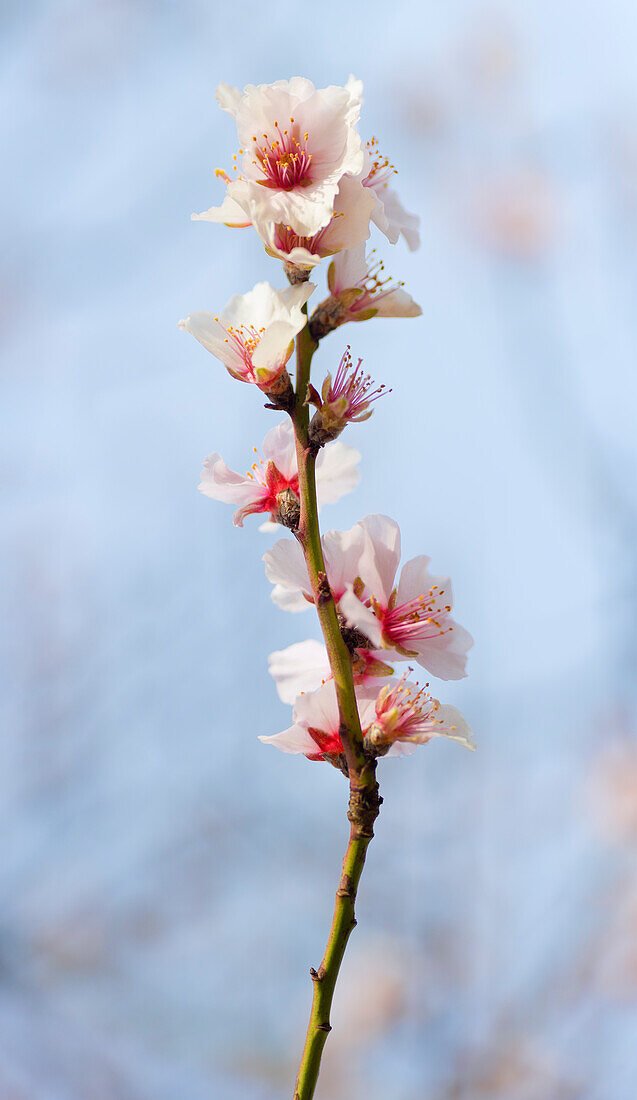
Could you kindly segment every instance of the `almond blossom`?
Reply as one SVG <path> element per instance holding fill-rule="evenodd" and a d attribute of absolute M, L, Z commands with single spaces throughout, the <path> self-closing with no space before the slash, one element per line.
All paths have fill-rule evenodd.
<path fill-rule="evenodd" d="M 309 79 L 298 77 L 266 85 L 247 85 L 243 92 L 224 83 L 217 87 L 216 98 L 220 106 L 236 120 L 240 146 L 236 165 L 237 178 L 228 184 L 227 195 L 253 217 L 255 210 L 274 223 L 290 226 L 293 232 L 311 238 L 330 222 L 339 183 L 344 175 L 357 175 L 363 170 L 364 154 L 357 128 L 362 98 L 362 83 L 351 76 L 345 87 L 331 86 L 317 90 Z"/>
<path fill-rule="evenodd" d="M 298 542 L 290 539 L 280 539 L 263 556 L 267 578 L 273 583 L 272 600 L 283 609 L 293 612 L 301 612 L 313 604 L 310 581 L 302 551 Z M 358 563 L 364 548 L 365 535 L 361 526 L 357 523 L 348 531 L 330 530 L 323 535 L 321 541 L 324 559 L 331 590 L 337 607 L 340 599 L 346 593 L 358 574 Z"/>
<path fill-rule="evenodd" d="M 255 384 L 266 393 L 274 395 L 282 393 L 290 386 L 286 365 L 294 349 L 294 338 L 306 324 L 306 317 L 302 309 L 315 289 L 314 285 L 308 282 L 276 291 L 266 282 L 260 282 L 247 294 L 233 296 L 219 316 L 205 311 L 198 311 L 179 321 L 179 328 L 190 333 L 224 364 L 229 373 L 238 380 Z"/>
<path fill-rule="evenodd" d="M 419 744 L 425 744 L 436 736 L 444 736 L 473 750 L 472 731 L 460 711 L 453 706 L 442 705 L 417 684 L 408 682 L 404 676 L 401 680 L 393 679 L 379 690 L 378 685 L 371 682 L 355 686 L 355 692 L 364 743 L 370 754 L 377 756 L 398 756 L 412 753 Z M 292 726 L 277 734 L 258 737 L 261 741 L 289 754 L 302 754 L 314 761 L 327 761 L 338 767 L 343 767 L 343 746 L 340 735 L 340 718 L 334 680 L 327 680 L 314 691 L 299 695 L 294 702 Z"/>
<path fill-rule="evenodd" d="M 466 656 L 473 643 L 471 635 L 451 617 L 453 600 L 450 579 L 431 575 L 428 570 L 429 558 L 421 555 L 403 565 L 398 586 L 395 582 L 401 553 L 399 527 L 393 520 L 381 515 L 370 515 L 347 532 L 329 531 L 323 536 L 322 543 L 328 579 L 342 624 L 352 632 L 346 640 L 359 655 L 367 651 L 369 659 L 392 663 L 412 658 L 434 675 L 444 680 L 463 678 L 466 674 Z M 290 540 L 279 540 L 264 556 L 267 577 L 274 585 L 272 600 L 285 610 L 299 613 L 313 603 L 309 578 L 300 547 Z"/>
<path fill-rule="evenodd" d="M 330 220 L 312 236 L 299 235 L 290 225 L 273 222 L 267 213 L 254 202 L 248 206 L 256 231 L 263 241 L 267 254 L 285 261 L 286 270 L 297 268 L 302 272 L 309 271 L 324 258 L 364 243 L 370 236 L 370 216 L 375 205 L 374 198 L 361 182 L 345 175 L 339 183 Z"/>
<path fill-rule="evenodd" d="M 416 317 L 422 315 L 422 309 L 403 289 L 403 283 L 394 281 L 385 275 L 384 263 L 373 259 L 374 251 L 367 259 L 363 245 L 341 252 L 335 256 L 328 270 L 329 297 L 317 306 L 311 320 L 311 332 L 317 340 L 344 323 L 365 321 L 375 317 Z"/>
<path fill-rule="evenodd" d="M 435 736 L 444 736 L 461 744 L 470 749 L 475 748 L 472 738 L 472 731 L 461 712 L 454 706 L 441 704 L 416 683 L 407 682 L 406 673 L 400 680 L 393 679 L 383 686 L 374 703 L 375 717 L 365 733 L 365 743 L 380 756 L 391 751 L 392 746 L 396 754 L 400 743 L 403 752 L 412 750 L 418 744 L 425 744 Z"/>
<path fill-rule="evenodd" d="M 453 599 L 450 579 L 431 575 L 428 570 L 429 558 L 423 555 L 413 558 L 404 565 L 396 586 L 396 576 L 401 554 L 400 530 L 397 524 L 386 516 L 370 514 L 359 525 L 364 532 L 364 545 L 358 561 L 358 576 L 340 597 L 339 607 L 347 622 L 368 637 L 372 649 L 384 647 L 392 652 L 386 656 L 388 661 L 412 658 L 436 676 L 445 680 L 463 678 L 466 674 L 466 658 L 473 641 L 469 633 L 451 618 Z"/>
<path fill-rule="evenodd" d="M 365 160 L 362 183 L 374 193 L 376 204 L 371 216 L 374 222 L 392 244 L 396 244 L 401 234 L 411 252 L 420 247 L 420 238 L 418 228 L 420 221 L 419 217 L 406 211 L 397 193 L 389 187 L 389 181 L 397 171 L 387 158 L 382 156 L 379 150 L 378 140 L 374 136 L 366 145 L 364 153 Z"/>
<path fill-rule="evenodd" d="M 334 680 L 328 680 L 315 691 L 301 695 L 295 700 L 293 712 L 293 725 L 276 735 L 258 737 L 262 742 L 273 745 L 281 751 L 292 754 L 302 753 L 310 760 L 326 760 L 338 767 L 343 753 L 343 745 L 339 734 L 340 718 Z M 368 728 L 375 716 L 374 705 L 377 691 L 366 686 L 356 687 L 356 696 L 362 728 Z"/>
<path fill-rule="evenodd" d="M 264 439 L 262 449 L 263 457 L 256 461 L 244 476 L 230 469 L 218 453 L 213 453 L 205 460 L 199 488 L 203 494 L 213 499 L 240 506 L 233 516 L 234 526 L 242 526 L 247 514 L 268 513 L 272 521 L 296 529 L 299 516 L 299 493 L 298 470 L 294 433 L 292 423 L 287 420 L 270 430 Z M 316 470 L 317 492 L 319 504 L 334 502 L 355 487 L 360 476 L 357 466 L 361 454 L 353 448 L 338 442 L 325 448 L 317 458 Z"/>
<path fill-rule="evenodd" d="M 373 410 L 371 406 L 378 398 L 390 392 L 383 384 L 373 389 L 374 383 L 370 376 L 362 371 L 362 358 L 354 368 L 349 345 L 342 357 L 334 379 L 329 373 L 325 378 L 320 395 L 311 385 L 309 401 L 316 405 L 317 410 L 310 424 L 309 433 L 311 441 L 321 446 L 328 441 L 336 438 L 350 422 L 363 422 L 371 417 Z"/>

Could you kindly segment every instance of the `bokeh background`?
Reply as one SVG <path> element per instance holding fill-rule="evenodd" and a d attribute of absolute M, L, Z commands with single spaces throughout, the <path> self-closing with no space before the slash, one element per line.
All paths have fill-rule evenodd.
<path fill-rule="evenodd" d="M 4 246 L 0 260 L 2 427 L 2 731 L 0 765 L 0 1096 L 5 1100 L 271 1100 L 291 1094 L 311 993 L 308 969 L 322 954 L 345 837 L 345 784 L 333 769 L 273 752 L 255 739 L 290 723 L 266 671 L 267 652 L 317 633 L 311 616 L 287 616 L 272 606 L 260 559 L 273 537 L 231 525 L 231 510 L 196 493 L 201 459 L 215 449 L 241 470 L 274 418 L 175 323 L 192 309 L 216 309 L 263 277 L 283 286 L 282 274 L 251 233 L 189 222 L 189 213 L 220 201 L 213 168 L 230 165 L 237 135 L 212 98 L 219 80 L 241 85 L 301 73 L 323 86 L 356 74 L 366 82 L 362 135 L 376 137 L 400 171 L 396 183 L 406 205 L 422 215 L 422 249 L 414 255 L 377 237 L 378 253 L 424 308 L 418 321 L 375 321 L 333 333 L 322 346 L 317 370 L 336 365 L 346 342 L 394 392 L 348 438 L 363 454 L 361 487 L 323 515 L 326 525 L 345 527 L 372 510 L 400 519 L 405 556 L 428 552 L 435 570 L 453 576 L 458 618 L 476 637 L 468 681 L 441 687 L 441 697 L 462 707 L 477 732 L 477 754 L 441 742 L 382 766 L 385 803 L 370 855 L 318 1095 L 326 1100 L 632 1100 L 637 1076 L 637 580 L 636 541 L 637 7 L 628 0 L 471 3 L 322 4 L 61 0 L 1 4 Z"/>

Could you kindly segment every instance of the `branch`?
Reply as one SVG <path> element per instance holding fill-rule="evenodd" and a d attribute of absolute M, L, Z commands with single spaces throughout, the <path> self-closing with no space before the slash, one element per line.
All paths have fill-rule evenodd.
<path fill-rule="evenodd" d="M 335 986 L 349 936 L 356 923 L 354 909 L 358 886 L 381 801 L 375 776 L 376 762 L 365 754 L 355 694 L 351 657 L 342 636 L 334 601 L 327 577 L 322 550 L 318 517 L 315 471 L 317 448 L 309 441 L 309 410 L 306 400 L 310 379 L 311 361 L 317 346 L 307 324 L 297 338 L 296 401 L 291 414 L 295 430 L 301 508 L 297 536 L 304 554 L 316 607 L 325 642 L 339 706 L 340 734 L 348 770 L 350 789 L 348 816 L 350 823 L 350 837 L 337 893 L 333 918 L 325 954 L 318 971 L 311 969 L 314 991 L 310 1019 L 293 1100 L 312 1100 L 316 1086 L 323 1048 L 331 1027 L 329 1017 Z"/>

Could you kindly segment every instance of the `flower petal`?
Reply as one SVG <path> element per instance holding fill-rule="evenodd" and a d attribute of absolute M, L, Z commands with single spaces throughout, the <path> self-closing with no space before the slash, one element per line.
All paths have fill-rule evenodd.
<path fill-rule="evenodd" d="M 268 660 L 269 673 L 275 681 L 279 698 L 285 703 L 293 705 L 301 693 L 315 691 L 330 675 L 329 662 L 324 644 L 313 639 L 289 645 L 286 649 L 271 653 Z"/>
<path fill-rule="evenodd" d="M 357 466 L 361 458 L 360 453 L 354 448 L 344 444 L 338 440 L 327 444 L 320 452 L 316 464 L 316 475 L 317 493 L 319 506 L 338 501 L 341 497 L 355 488 L 360 480 L 360 472 Z"/>
<path fill-rule="evenodd" d="M 350 584 L 340 598 L 339 605 L 339 610 L 346 620 L 348 624 L 358 629 L 370 640 L 372 649 L 382 649 L 383 641 L 381 625 L 371 609 L 362 604 L 355 595 Z"/>
<path fill-rule="evenodd" d="M 266 744 L 271 744 L 286 754 L 317 754 L 317 746 L 305 727 L 299 724 L 295 724 L 287 729 L 271 736 L 260 735 L 259 740 Z"/>
<path fill-rule="evenodd" d="M 400 531 L 397 523 L 384 515 L 368 515 L 360 523 L 366 534 L 366 540 L 360 564 L 360 575 L 370 593 L 386 607 L 394 587 L 395 577 L 400 560 L 401 546 Z"/>

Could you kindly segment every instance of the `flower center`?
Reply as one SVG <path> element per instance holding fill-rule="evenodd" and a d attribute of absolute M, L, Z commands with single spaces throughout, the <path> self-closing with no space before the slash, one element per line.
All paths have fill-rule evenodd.
<path fill-rule="evenodd" d="M 407 685 L 406 681 L 408 673 L 404 673 L 398 684 L 391 690 L 385 688 L 380 694 L 376 704 L 377 719 L 386 734 L 398 733 L 405 734 L 409 733 L 411 727 L 416 727 L 431 717 L 439 707 L 438 701 L 432 698 L 427 689 L 429 684 L 421 688 L 419 684 Z"/>
<path fill-rule="evenodd" d="M 296 187 L 307 185 L 310 181 L 309 177 L 311 166 L 312 156 L 307 147 L 309 133 L 305 132 L 302 137 L 298 134 L 294 118 L 290 115 L 290 126 L 283 129 L 275 119 L 274 126 L 274 135 L 263 132 L 260 140 L 255 134 L 252 138 L 254 157 L 253 162 L 266 177 L 258 182 L 262 185 L 273 189 L 289 191 Z"/>
<path fill-rule="evenodd" d="M 453 629 L 452 625 L 448 625 L 448 614 L 451 610 L 451 605 L 443 605 L 441 599 L 445 589 L 439 590 L 435 584 L 427 594 L 420 595 L 404 604 L 389 608 L 383 613 L 380 608 L 383 625 L 383 632 L 396 644 L 405 646 L 412 640 L 424 640 L 442 635 Z"/>
<path fill-rule="evenodd" d="M 253 377 L 252 357 L 265 331 L 265 327 L 257 328 L 251 325 L 224 325 L 227 334 L 225 343 L 232 343 L 241 355 L 249 373 Z M 223 325 L 218 316 L 214 320 Z"/>
<path fill-rule="evenodd" d="M 298 474 L 294 474 L 289 478 L 284 476 L 272 460 L 267 461 L 260 457 L 254 464 L 245 476 L 263 487 L 264 492 L 261 502 L 261 511 L 276 511 L 279 505 L 278 495 L 290 489 L 299 497 L 299 485 Z M 257 454 L 257 449 L 253 448 Z"/>

